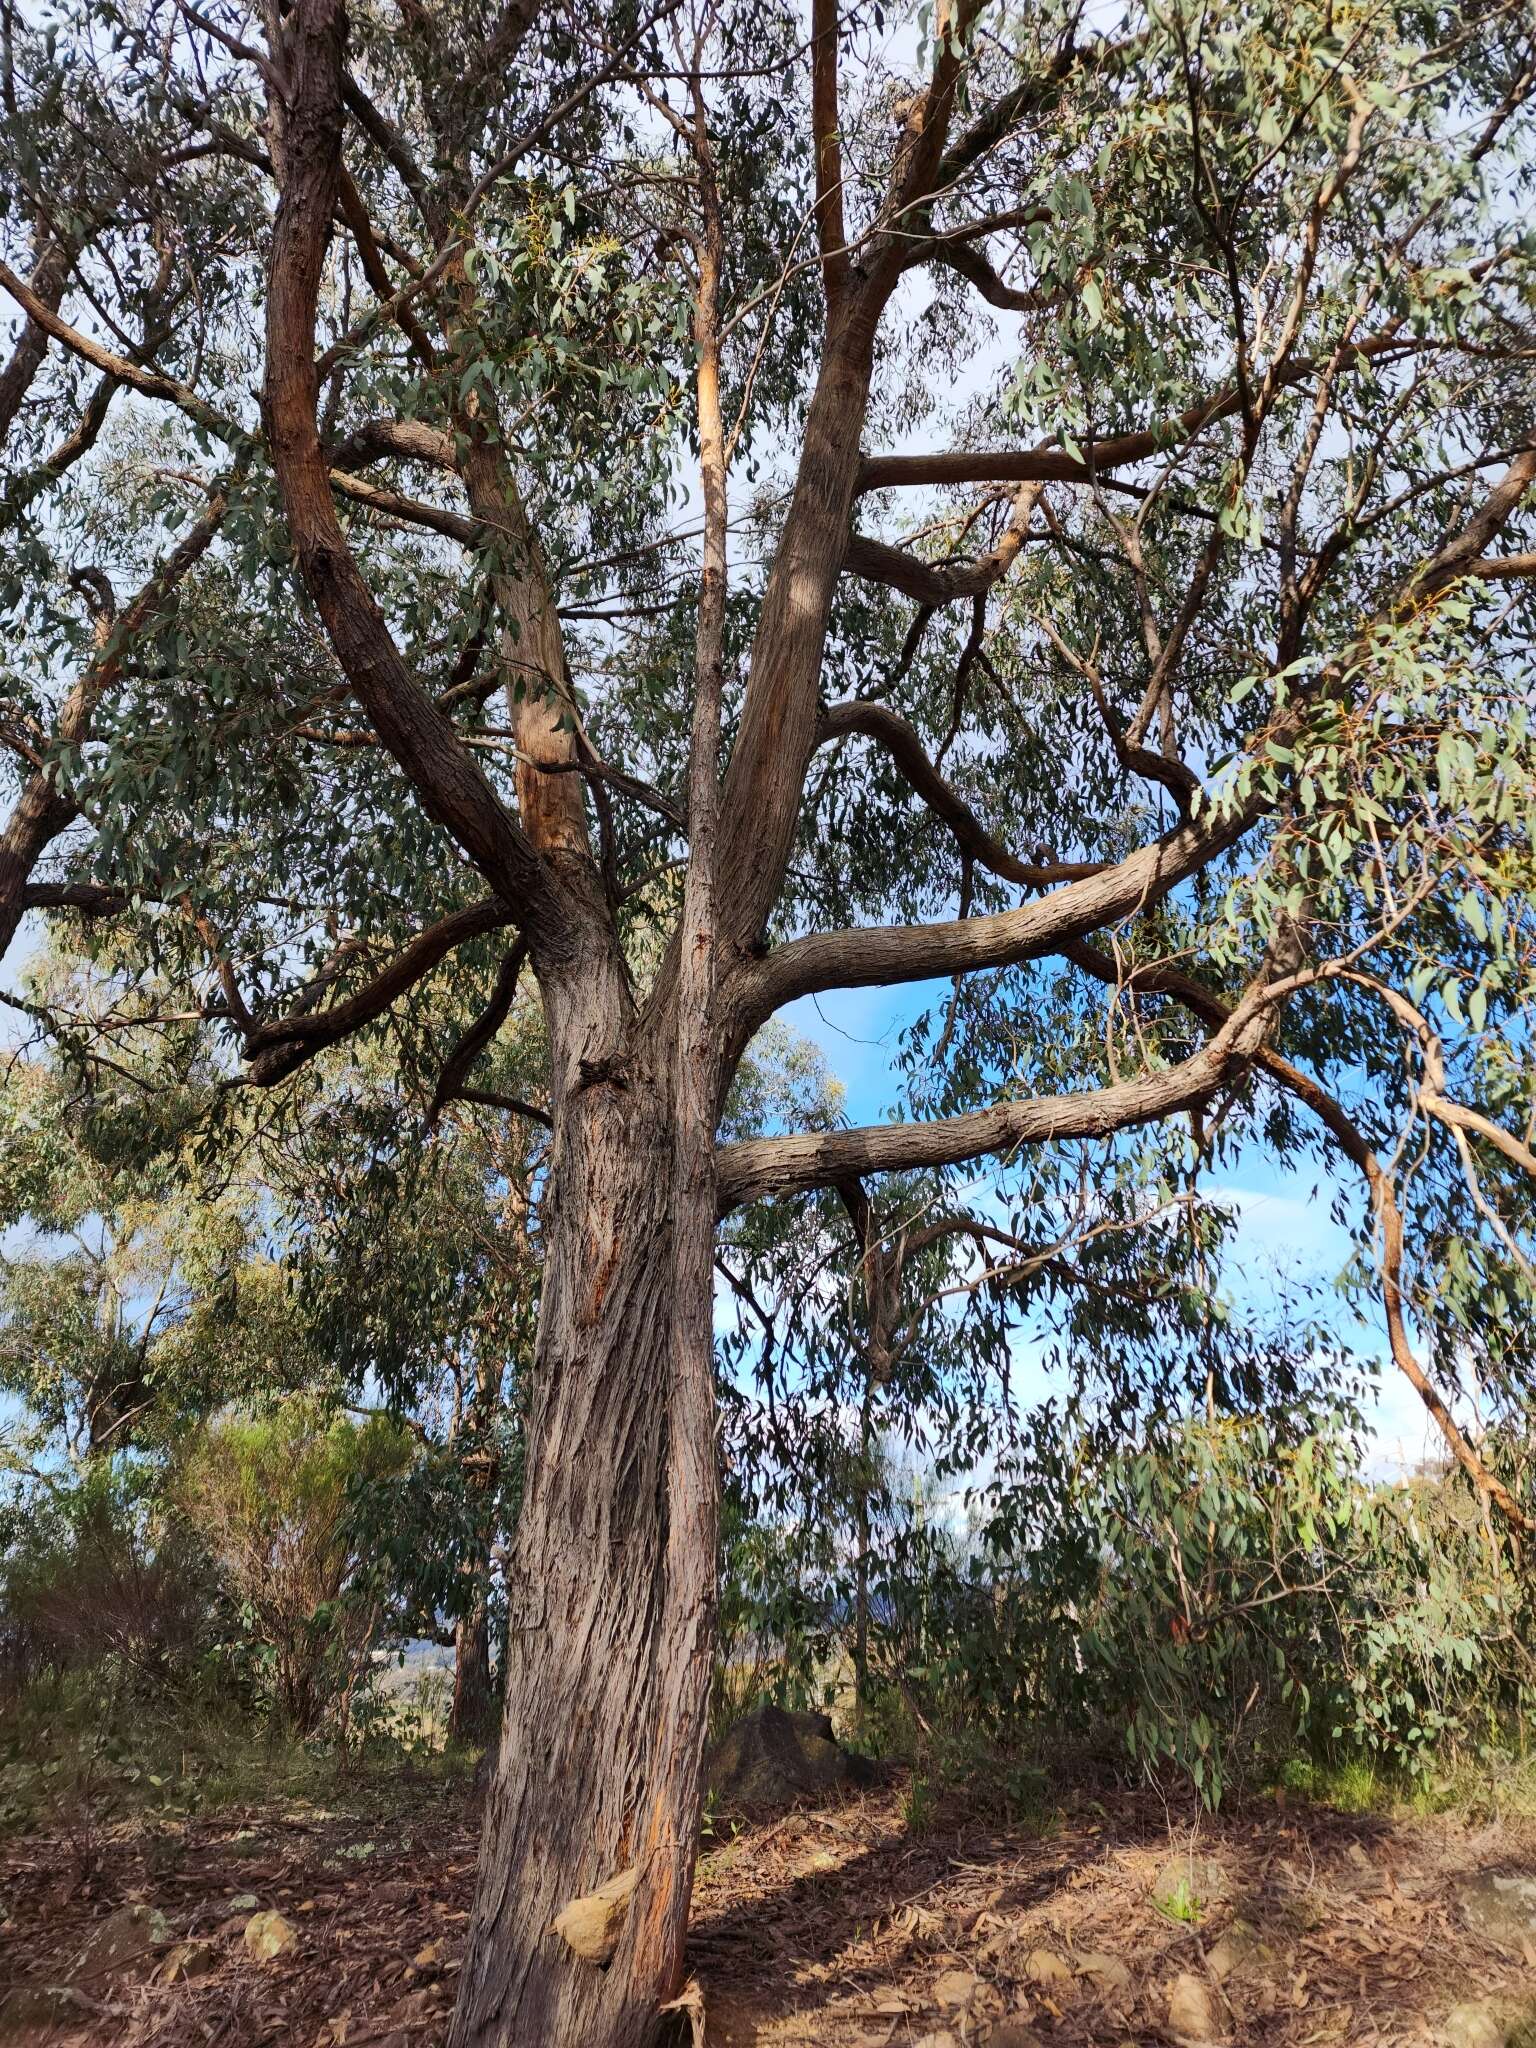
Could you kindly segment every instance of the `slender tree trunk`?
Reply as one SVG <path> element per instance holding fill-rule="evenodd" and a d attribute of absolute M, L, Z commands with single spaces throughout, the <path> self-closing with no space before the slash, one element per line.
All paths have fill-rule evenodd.
<path fill-rule="evenodd" d="M 712 1234 L 715 1216 L 679 1204 L 674 1178 L 671 1088 L 634 1072 L 578 1086 L 559 1110 L 544 1213 L 546 1261 L 530 1418 L 528 1478 L 514 1545 L 505 1704 L 499 1763 L 487 1813 L 475 1913 L 451 2041 L 455 2048 L 626 2048 L 652 2039 L 659 2006 L 678 1989 L 698 1816 L 699 1780 L 712 1653 L 717 1499 L 712 1372 L 679 1371 L 674 1292 L 676 1231 Z M 632 1878 L 633 1893 L 612 1917 L 609 1960 L 583 1958 L 551 1925 L 567 1905 L 618 1878 Z"/>
<path fill-rule="evenodd" d="M 856 1544 L 854 1666 L 856 1727 L 863 1732 L 869 1703 L 868 1646 L 869 1640 L 869 1590 L 871 1523 L 870 1510 L 871 1388 L 867 1382 L 861 1406 L 856 1509 Z"/>
<path fill-rule="evenodd" d="M 470 1583 L 469 1604 L 454 1626 L 455 1674 L 448 1733 L 458 1742 L 487 1743 L 495 1734 L 496 1702 L 492 1684 L 489 1627 L 492 1546 L 497 1532 L 497 1488 L 500 1475 L 496 1433 L 501 1401 L 501 1361 L 491 1357 L 488 1348 L 479 1361 L 471 1406 L 459 1433 L 459 1452 L 468 1497 L 474 1548 L 462 1567 Z M 515 1189 L 507 1202 L 524 1249 L 527 1245 L 520 1200 Z"/>
<path fill-rule="evenodd" d="M 456 1622 L 454 1634 L 455 1668 L 449 1731 L 452 1740 L 463 1743 L 479 1743 L 487 1741 L 495 1730 L 495 1703 L 491 1679 L 488 1605 L 483 1584 L 478 1582 L 472 1608 Z"/>

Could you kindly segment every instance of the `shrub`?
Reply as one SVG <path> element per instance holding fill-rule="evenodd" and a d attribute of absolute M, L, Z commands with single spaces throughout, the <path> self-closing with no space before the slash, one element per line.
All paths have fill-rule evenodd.
<path fill-rule="evenodd" d="M 912 1737 L 937 1761 L 1061 1736 L 1112 1734 L 1135 1764 L 1150 1772 L 1176 1768 L 1214 1805 L 1237 1766 L 1302 1749 L 1337 1767 L 1354 1758 L 1387 1777 L 1420 1779 L 1461 1753 L 1490 1754 L 1536 1703 L 1536 1587 L 1457 1469 L 1381 1486 L 1362 1477 L 1355 1446 L 1340 1430 L 1251 1418 L 1191 1421 L 1107 1458 L 1088 1459 L 1042 1435 L 1005 1481 L 979 1493 L 965 1522 L 893 1498 L 879 1528 L 871 1607 L 871 1668 L 886 1699 L 875 1703 L 874 1726 Z M 835 1575 L 825 1583 L 826 1612 L 837 1616 L 842 1598 Z"/>
<path fill-rule="evenodd" d="M 16 1493 L 0 1511 L 0 1674 L 11 1699 L 35 1681 L 112 1662 L 126 1683 L 140 1688 L 187 1682 L 217 1639 L 218 1584 L 210 1559 L 186 1522 L 164 1498 L 157 1471 L 130 1459 L 97 1460 L 80 1472 L 35 1483 Z"/>
<path fill-rule="evenodd" d="M 369 1654 L 390 1608 L 387 1581 L 362 1547 L 352 1506 L 356 1492 L 404 1469 L 413 1454 L 404 1428 L 382 1415 L 360 1422 L 329 1413 L 309 1397 L 294 1397 L 262 1412 L 231 1411 L 205 1428 L 184 1461 L 177 1488 L 187 1515 L 212 1552 L 241 1604 L 246 1625 L 268 1654 L 275 1707 L 294 1731 L 309 1735 L 334 1713 L 344 1731 L 352 1695 L 367 1676 Z"/>

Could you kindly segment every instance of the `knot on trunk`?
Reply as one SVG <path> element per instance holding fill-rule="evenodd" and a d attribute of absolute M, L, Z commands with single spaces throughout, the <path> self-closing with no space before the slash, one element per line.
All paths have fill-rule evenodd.
<path fill-rule="evenodd" d="M 639 1876 L 638 1866 L 630 1865 L 594 1892 L 571 1900 L 552 1921 L 549 1931 L 559 1935 L 577 1956 L 600 1967 L 608 1965 L 615 1951 Z"/>
<path fill-rule="evenodd" d="M 594 1059 L 582 1058 L 578 1060 L 579 1088 L 584 1089 L 605 1084 L 621 1089 L 628 1088 L 630 1077 L 629 1062 L 621 1055 L 615 1054 Z"/>

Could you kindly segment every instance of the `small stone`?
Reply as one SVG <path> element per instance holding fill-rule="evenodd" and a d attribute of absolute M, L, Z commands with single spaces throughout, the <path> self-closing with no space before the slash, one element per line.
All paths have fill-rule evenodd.
<path fill-rule="evenodd" d="M 1167 1994 L 1168 2025 L 1170 2033 L 1181 2043 L 1206 2044 L 1218 2038 L 1220 2029 L 1209 1989 L 1200 1978 L 1189 1972 L 1181 1972 L 1172 1981 Z"/>
<path fill-rule="evenodd" d="M 1093 1951 L 1078 1958 L 1078 1975 L 1091 1978 L 1106 1996 L 1121 1997 L 1131 1989 L 1131 1974 L 1122 1960 L 1105 1952 Z"/>
<path fill-rule="evenodd" d="M 180 1942 L 168 1952 L 158 1972 L 159 1981 L 169 1984 L 205 1976 L 217 1968 L 219 1959 L 209 1943 L 202 1941 Z"/>
<path fill-rule="evenodd" d="M 298 1947 L 298 1935 L 291 1922 L 279 1911 L 269 1910 L 253 1914 L 246 1924 L 243 1935 L 244 1946 L 248 1954 L 258 1961 L 270 1961 Z"/>
<path fill-rule="evenodd" d="M 1057 1953 L 1042 1947 L 1030 1951 L 1023 1960 L 1023 1974 L 1028 1981 L 1043 1987 L 1068 1982 L 1073 1974 L 1070 1964 Z"/>
<path fill-rule="evenodd" d="M 1253 1924 L 1243 1920 L 1234 1920 L 1206 1954 L 1206 1965 L 1213 1978 L 1223 1984 L 1260 1959 L 1264 1952 Z"/>
<path fill-rule="evenodd" d="M 71 1987 L 59 1985 L 32 1985 L 15 1987 L 0 2000 L 0 2040 L 14 2041 L 27 2048 L 55 2028 L 72 2022 L 77 2026 L 90 2017 L 92 2010 L 90 2003 Z"/>
<path fill-rule="evenodd" d="M 228 1902 L 229 1912 L 233 1914 L 254 1912 L 258 1905 L 258 1897 L 253 1893 L 246 1892 L 235 1895 Z"/>
<path fill-rule="evenodd" d="M 963 2008 L 968 2005 L 980 1985 L 980 1979 L 972 1972 L 962 1969 L 950 1969 L 942 1973 L 933 1987 L 934 2002 L 944 2009 Z"/>
<path fill-rule="evenodd" d="M 170 1940 L 170 1928 L 163 1911 L 143 1905 L 130 1905 L 115 1910 L 92 1931 L 70 1975 L 72 1979 L 85 1982 L 110 1979 L 129 1974 L 147 1974 L 159 1950 Z"/>
<path fill-rule="evenodd" d="M 1486 1939 L 1517 1954 L 1522 1954 L 1526 1941 L 1536 1941 L 1536 1876 L 1483 1873 L 1460 1886 L 1460 1903 L 1469 1928 Z"/>
<path fill-rule="evenodd" d="M 1479 2001 L 1467 2001 L 1457 2006 L 1448 2014 L 1441 2031 L 1441 2038 L 1444 2048 L 1505 2048 L 1508 2032 L 1506 2025 L 1489 2006 Z"/>

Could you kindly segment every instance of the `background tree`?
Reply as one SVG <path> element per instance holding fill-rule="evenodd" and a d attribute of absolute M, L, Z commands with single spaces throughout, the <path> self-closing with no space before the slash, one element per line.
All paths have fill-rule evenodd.
<path fill-rule="evenodd" d="M 457 1057 L 431 1002 L 446 960 L 493 1015 L 524 951 L 547 1033 L 541 1301 L 512 1589 L 504 1737 L 454 2041 L 643 2040 L 680 1973 L 712 1648 L 717 1514 L 711 1276 L 717 1218 L 755 1200 L 1164 1130 L 1171 1158 L 1243 1137 L 1354 1169 L 1393 1357 L 1425 1395 L 1474 1486 L 1513 1523 L 1523 1510 L 1438 1391 L 1470 1346 L 1495 1406 L 1525 1397 L 1518 1315 L 1529 1295 L 1529 503 L 1530 22 L 1514 0 L 1441 16 L 1404 3 L 1344 19 L 1308 0 L 1213 20 L 1180 7 L 1109 21 L 960 0 L 893 43 L 878 13 L 734 11 L 297 5 L 280 19 L 138 1 L 43 33 L 12 21 L 4 85 L 10 293 L 25 319 L 3 379 L 11 427 L 8 736 L 19 768 L 0 902 L 110 914 L 257 1090 L 362 1030 Z M 733 1070 L 761 1023 L 796 997 L 938 980 L 957 985 L 909 1116 L 876 1126 L 715 1139 Z M 545 1933 L 569 1898 L 616 1880 L 624 1900 L 606 1969 Z"/>
<path fill-rule="evenodd" d="M 335 1415 L 326 1423 L 310 1401 L 298 1396 L 262 1415 L 228 1413 L 210 1424 L 177 1475 L 183 1509 L 254 1620 L 258 1639 L 271 1652 L 275 1701 L 284 1723 L 299 1735 L 311 1735 L 339 1699 L 344 1706 L 356 1689 L 386 1620 L 390 1584 L 375 1555 L 359 1545 L 362 1526 L 351 1512 L 353 1488 L 398 1473 L 412 1457 L 408 1434 L 381 1415 L 359 1424 Z"/>

